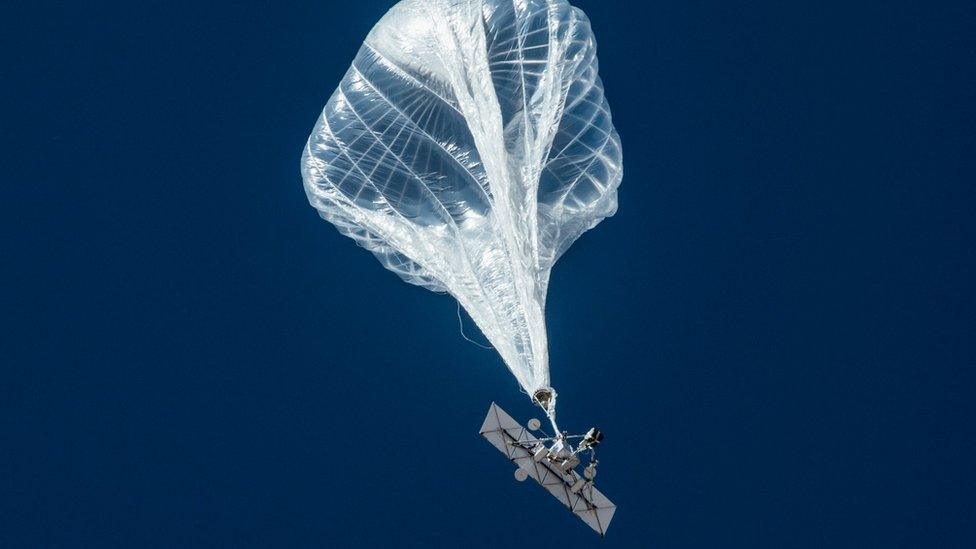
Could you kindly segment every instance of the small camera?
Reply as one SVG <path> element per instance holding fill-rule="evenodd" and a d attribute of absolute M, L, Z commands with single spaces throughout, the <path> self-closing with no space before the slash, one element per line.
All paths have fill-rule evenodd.
<path fill-rule="evenodd" d="M 590 429 L 584 436 L 580 446 L 584 448 L 594 448 L 600 444 L 604 438 L 604 434 L 598 429 L 594 427 Z"/>

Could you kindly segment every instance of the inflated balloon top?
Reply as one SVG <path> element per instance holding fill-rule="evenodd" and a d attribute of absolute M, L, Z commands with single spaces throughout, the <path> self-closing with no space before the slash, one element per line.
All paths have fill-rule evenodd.
<path fill-rule="evenodd" d="M 384 266 L 411 283 L 454 295 L 494 346 L 529 395 L 549 386 L 548 355 L 544 310 L 551 267 L 579 236 L 616 211 L 616 191 L 622 176 L 621 148 L 598 73 L 596 46 L 587 16 L 563 0 L 404 0 L 391 9 L 372 29 L 314 127 L 301 161 L 307 197 L 323 218 L 376 255 Z"/>

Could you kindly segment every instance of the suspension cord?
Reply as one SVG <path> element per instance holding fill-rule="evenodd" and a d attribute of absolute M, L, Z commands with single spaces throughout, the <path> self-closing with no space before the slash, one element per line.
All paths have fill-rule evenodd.
<path fill-rule="evenodd" d="M 457 316 L 459 324 L 460 333 L 464 339 L 482 349 L 487 350 L 491 350 L 494 348 L 490 346 L 485 346 L 471 339 L 466 335 L 464 331 L 463 322 L 461 314 L 461 305 L 459 301 L 457 301 Z"/>

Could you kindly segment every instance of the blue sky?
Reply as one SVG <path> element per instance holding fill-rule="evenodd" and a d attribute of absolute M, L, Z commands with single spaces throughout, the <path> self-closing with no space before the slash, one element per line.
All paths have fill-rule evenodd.
<path fill-rule="evenodd" d="M 0 460 L 0 546 L 159 546 L 500 547 L 516 539 L 530 545 L 584 546 L 599 540 L 535 486 L 513 482 L 510 465 L 476 433 L 492 400 L 523 420 L 535 414 L 496 355 L 460 338 L 453 300 L 405 284 L 318 218 L 302 192 L 298 158 L 315 118 L 387 2 L 26 3 L 9 9 L 6 42 L 5 186 L 3 308 L 9 321 L 0 350 L 4 420 Z M 603 428 L 600 486 L 620 506 L 605 547 L 963 547 L 974 541 L 972 402 L 974 346 L 974 18 L 973 4 L 893 1 L 874 7 L 846 3 L 577 1 L 594 23 L 604 84 L 625 151 L 619 213 L 582 238 L 554 268 L 547 309 L 553 384 L 560 392 L 561 423 L 568 429 Z"/>

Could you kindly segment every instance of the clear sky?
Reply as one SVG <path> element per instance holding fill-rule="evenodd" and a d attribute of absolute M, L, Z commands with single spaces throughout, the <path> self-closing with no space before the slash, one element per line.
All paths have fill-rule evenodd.
<path fill-rule="evenodd" d="M 3 218 L 0 305 L 8 323 L 0 339 L 0 547 L 491 547 L 518 546 L 689 547 L 973 547 L 976 518 L 972 400 L 976 346 L 973 281 L 976 9 L 972 2 L 726 2 L 576 0 L 592 19 L 605 88 L 623 144 L 625 169 L 618 214 L 584 236 L 554 268 L 548 301 L 551 371 L 565 429 L 603 428 L 600 485 L 620 508 L 603 542 L 536 486 L 514 482 L 511 466 L 476 433 L 493 399 L 521 420 L 536 415 L 497 356 L 460 338 L 453 300 L 405 284 L 317 216 L 302 192 L 298 160 L 312 125 L 369 29 L 391 3 L 363 0 L 346 2 L 23 2 L 5 8 L 3 42 Z"/>

